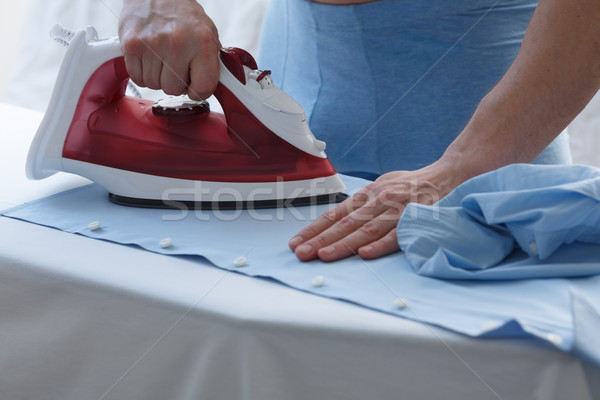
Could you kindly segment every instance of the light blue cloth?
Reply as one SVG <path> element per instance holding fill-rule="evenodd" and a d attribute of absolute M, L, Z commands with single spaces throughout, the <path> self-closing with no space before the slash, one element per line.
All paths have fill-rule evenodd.
<path fill-rule="evenodd" d="M 488 93 L 510 66 L 520 47 L 522 38 L 537 2 L 532 0 L 435 0 L 409 1 L 383 0 L 357 5 L 340 6 L 321 4 L 305 0 L 271 0 L 264 20 L 258 64 L 271 70 L 274 81 L 304 107 L 312 130 L 318 138 L 327 142 L 327 155 L 339 172 L 372 179 L 380 174 L 394 170 L 414 170 L 435 162 L 465 126 L 481 99 Z M 567 134 L 562 134 L 536 161 L 542 163 L 571 163 Z"/>
<path fill-rule="evenodd" d="M 331 263 L 316 261 L 305 263 L 299 262 L 287 245 L 289 239 L 330 206 L 247 211 L 210 212 L 206 211 L 185 213 L 175 210 L 138 209 L 115 205 L 108 201 L 106 191 L 97 185 L 89 185 L 7 210 L 4 215 L 90 237 L 143 248 L 160 254 L 193 256 L 206 259 L 217 267 L 252 276 L 270 278 L 296 289 L 349 302 L 393 315 L 439 326 L 471 336 L 508 337 L 536 337 L 564 351 L 572 350 L 600 365 L 600 355 L 597 351 L 600 341 L 593 333 L 597 323 L 587 322 L 587 314 L 600 310 L 600 277 L 572 279 L 543 279 L 512 281 L 469 281 L 443 280 L 417 275 L 402 252 L 368 262 L 354 257 Z M 343 177 L 350 194 L 369 182 L 362 179 Z M 238 268 L 233 265 L 233 259 L 244 255 L 248 261 L 247 266 Z M 318 275 L 325 277 L 326 283 L 321 287 L 312 287 L 311 280 Z M 160 248 L 159 241 L 167 236 L 173 239 L 173 247 Z M 405 298 L 409 306 L 401 310 L 393 304 L 398 297 Z M 88 230 L 88 223 L 99 220 L 103 227 L 95 231 Z M 578 294 L 575 300 L 572 293 Z"/>
<path fill-rule="evenodd" d="M 578 165 L 554 166 L 515 164 L 474 178 L 457 187 L 453 192 L 434 205 L 408 204 L 397 227 L 398 240 L 408 259 L 419 274 L 448 279 L 514 279 L 600 275 L 600 169 Z"/>

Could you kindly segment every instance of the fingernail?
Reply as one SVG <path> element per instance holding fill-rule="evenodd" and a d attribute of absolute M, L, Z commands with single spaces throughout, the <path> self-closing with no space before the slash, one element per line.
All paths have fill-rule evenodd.
<path fill-rule="evenodd" d="M 370 253 L 373 249 L 374 248 L 370 245 L 365 245 L 367 246 L 363 246 L 360 250 L 362 250 L 364 252 Z"/>
<path fill-rule="evenodd" d="M 312 251 L 312 246 L 308 244 L 303 244 L 299 246 L 298 246 L 295 251 L 298 253 L 308 254 L 309 253 Z"/>
<path fill-rule="evenodd" d="M 303 242 L 303 238 L 300 236 L 294 236 L 289 242 L 289 246 L 293 248 L 297 246 L 301 243 Z"/>
<path fill-rule="evenodd" d="M 322 248 L 319 252 L 320 253 L 326 255 L 330 255 L 334 253 L 335 249 L 333 246 L 329 246 L 329 247 Z"/>

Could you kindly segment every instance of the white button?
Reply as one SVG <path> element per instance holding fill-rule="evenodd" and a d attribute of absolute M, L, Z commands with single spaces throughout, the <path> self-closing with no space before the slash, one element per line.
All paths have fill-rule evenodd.
<path fill-rule="evenodd" d="M 234 266 L 237 267 L 242 267 L 246 265 L 247 264 L 247 260 L 245 257 L 241 256 L 236 258 L 233 261 Z"/>
<path fill-rule="evenodd" d="M 402 298 L 396 298 L 393 303 L 397 308 L 402 309 L 406 308 L 408 306 L 408 302 L 406 299 Z"/>
<path fill-rule="evenodd" d="M 320 287 L 324 285 L 325 283 L 325 278 L 322 276 L 318 276 L 314 278 L 313 278 L 311 282 L 312 286 L 316 287 Z"/>
<path fill-rule="evenodd" d="M 88 228 L 90 231 L 94 231 L 100 228 L 101 227 L 101 223 L 98 221 L 93 221 L 88 224 Z"/>
<path fill-rule="evenodd" d="M 529 243 L 529 250 L 530 250 L 532 254 L 537 255 L 539 254 L 538 249 L 537 243 L 534 241 L 533 241 Z"/>
<path fill-rule="evenodd" d="M 484 323 L 483 323 L 481 327 L 482 332 L 489 332 L 498 329 L 501 325 L 502 324 L 496 321 L 488 321 Z"/>
<path fill-rule="evenodd" d="M 169 237 L 162 239 L 159 243 L 162 248 L 167 248 L 171 246 L 172 246 L 173 242 L 171 238 Z"/>
<path fill-rule="evenodd" d="M 563 338 L 560 336 L 554 333 L 548 333 L 546 336 L 547 340 L 557 347 L 560 347 L 563 343 Z"/>

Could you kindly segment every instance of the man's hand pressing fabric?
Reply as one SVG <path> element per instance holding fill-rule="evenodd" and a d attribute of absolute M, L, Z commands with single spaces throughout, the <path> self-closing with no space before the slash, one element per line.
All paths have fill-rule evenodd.
<path fill-rule="evenodd" d="M 394 171 L 383 175 L 337 206 L 326 212 L 290 240 L 289 245 L 299 259 L 305 261 L 318 258 L 324 261 L 334 261 L 356 254 L 365 259 L 377 258 L 399 250 L 396 231 L 396 227 L 406 205 L 411 202 L 426 204 L 433 204 L 450 192 L 459 182 L 453 178 L 452 174 L 438 162 L 417 171 Z"/>

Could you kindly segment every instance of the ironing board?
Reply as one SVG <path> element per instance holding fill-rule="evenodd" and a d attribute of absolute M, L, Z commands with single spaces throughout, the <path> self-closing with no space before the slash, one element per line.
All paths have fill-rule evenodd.
<path fill-rule="evenodd" d="M 600 399 L 600 369 L 534 340 L 475 339 L 341 302 L 290 289 L 271 281 L 248 277 L 215 268 L 198 258 L 162 256 L 136 248 L 95 240 L 0 216 L 0 398 L 91 399 L 314 399 L 400 399 Z M 29 145 L 42 114 L 0 103 L 0 209 L 6 208 L 87 183 L 84 179 L 62 174 L 43 181 L 26 181 L 23 167 Z"/>

